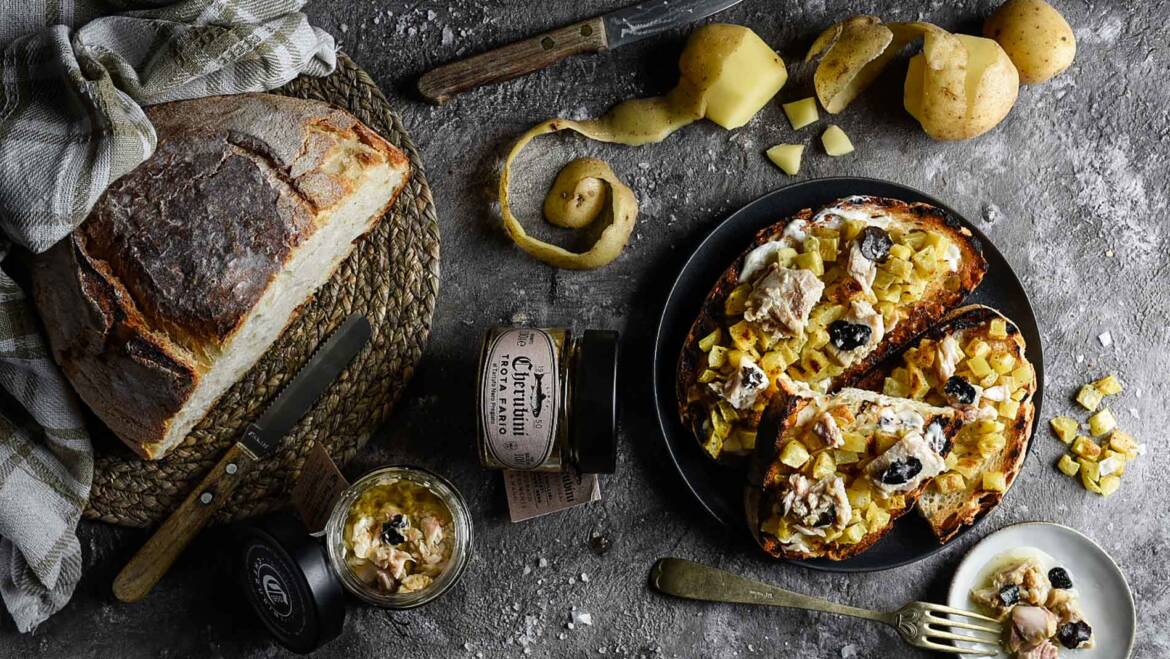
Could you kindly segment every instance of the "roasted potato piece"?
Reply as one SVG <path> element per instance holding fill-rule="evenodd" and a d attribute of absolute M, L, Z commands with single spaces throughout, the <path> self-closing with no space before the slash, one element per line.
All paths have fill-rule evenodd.
<path fill-rule="evenodd" d="M 1046 81 L 1064 71 L 1074 60 L 1076 52 L 1075 36 L 1069 24 L 1057 10 L 1044 0 L 1008 0 L 991 15 L 984 25 L 983 35 L 999 43 L 1018 71 L 1020 82 L 1024 84 L 1033 84 Z"/>

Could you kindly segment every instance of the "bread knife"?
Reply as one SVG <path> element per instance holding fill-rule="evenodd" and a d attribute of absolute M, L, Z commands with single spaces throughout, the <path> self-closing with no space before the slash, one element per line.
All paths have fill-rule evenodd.
<path fill-rule="evenodd" d="M 370 339 L 371 328 L 365 316 L 353 315 L 343 322 L 317 350 L 256 421 L 245 427 L 239 439 L 183 502 L 163 523 L 116 577 L 112 586 L 115 596 L 123 602 L 135 602 L 146 596 L 191 541 L 208 523 L 217 510 L 227 501 L 240 482 L 245 479 L 255 465 L 275 452 L 282 439 L 310 409 Z"/>
<path fill-rule="evenodd" d="M 568 26 L 563 27 L 431 70 L 420 78 L 417 86 L 421 95 L 432 103 L 443 104 L 455 95 L 486 84 L 510 80 L 547 67 L 573 55 L 611 50 L 702 19 L 738 4 L 741 0 L 653 0 L 630 6 Z"/>

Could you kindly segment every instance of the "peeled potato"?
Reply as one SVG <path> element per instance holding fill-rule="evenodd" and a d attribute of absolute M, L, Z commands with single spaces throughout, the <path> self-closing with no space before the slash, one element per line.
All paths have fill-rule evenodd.
<path fill-rule="evenodd" d="M 983 35 L 999 43 L 1018 70 L 1020 82 L 1027 84 L 1044 82 L 1064 71 L 1074 60 L 1076 52 L 1076 42 L 1074 32 L 1062 15 L 1044 0 L 1008 0 L 988 18 L 984 26 Z"/>
<path fill-rule="evenodd" d="M 681 76 L 703 94 L 706 102 L 704 116 L 724 128 L 731 129 L 744 125 L 775 95 L 787 80 L 787 70 L 779 55 L 752 30 L 743 26 L 727 24 L 708 24 L 697 29 L 690 37 L 679 63 Z"/>
<path fill-rule="evenodd" d="M 923 52 L 911 58 L 904 88 L 904 106 L 932 138 L 943 140 L 960 140 L 973 138 L 986 132 L 998 124 L 1010 111 L 1018 97 L 1019 78 L 1014 65 L 996 41 L 967 35 L 953 35 L 932 26 L 926 29 Z"/>
<path fill-rule="evenodd" d="M 806 56 L 806 62 L 822 56 L 814 75 L 814 87 L 822 106 L 830 113 L 838 113 L 845 109 L 876 77 L 893 56 L 899 52 L 906 42 L 900 39 L 895 43 L 895 33 L 877 17 L 862 15 L 849 18 L 825 30 L 814 42 Z"/>

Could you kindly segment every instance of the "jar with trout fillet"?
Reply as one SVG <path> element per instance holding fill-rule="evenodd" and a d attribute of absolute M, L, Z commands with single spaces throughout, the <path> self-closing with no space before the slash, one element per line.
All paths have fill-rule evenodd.
<path fill-rule="evenodd" d="M 387 467 L 367 474 L 342 493 L 326 526 L 326 543 L 330 562 L 346 588 L 366 602 L 386 608 L 405 609 L 422 605 L 441 595 L 459 579 L 469 559 L 472 529 L 469 511 L 463 499 L 446 480 L 425 470 L 405 467 Z"/>
<path fill-rule="evenodd" d="M 484 338 L 479 365 L 477 400 L 477 438 L 479 456 L 484 468 L 555 472 L 574 469 L 582 473 L 613 473 L 616 461 L 617 375 L 618 337 L 616 331 L 586 330 L 576 337 L 570 329 L 495 327 Z"/>

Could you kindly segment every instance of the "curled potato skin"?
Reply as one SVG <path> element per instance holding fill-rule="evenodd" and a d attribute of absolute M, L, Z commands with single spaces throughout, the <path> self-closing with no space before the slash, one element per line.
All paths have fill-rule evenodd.
<path fill-rule="evenodd" d="M 983 35 L 999 43 L 1018 70 L 1021 84 L 1034 84 L 1044 82 L 1066 70 L 1073 61 L 1076 53 L 1076 41 L 1074 32 L 1060 12 L 1043 0 L 1008 0 L 989 17 L 984 25 Z"/>
<path fill-rule="evenodd" d="M 556 225 L 568 228 L 582 228 L 605 216 L 613 218 L 589 250 L 579 253 L 530 237 L 512 211 L 508 194 L 512 162 L 522 149 L 537 136 L 569 129 L 601 141 L 607 133 L 598 133 L 590 122 L 553 119 L 537 125 L 521 136 L 507 156 L 499 185 L 499 196 L 504 226 L 512 240 L 526 253 L 553 266 L 565 269 L 594 269 L 610 263 L 620 255 L 632 234 L 638 210 L 638 202 L 632 190 L 621 181 L 607 164 L 600 160 L 584 158 L 573 160 L 562 169 L 546 197 L 544 206 L 547 219 Z M 604 203 L 604 186 L 608 186 L 610 203 L 607 209 Z M 574 203 L 578 193 L 584 196 L 581 204 Z"/>

